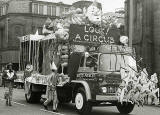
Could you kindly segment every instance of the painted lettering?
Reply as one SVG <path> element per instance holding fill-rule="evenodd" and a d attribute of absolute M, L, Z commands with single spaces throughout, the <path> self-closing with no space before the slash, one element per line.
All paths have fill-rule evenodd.
<path fill-rule="evenodd" d="M 80 40 L 81 42 L 81 38 L 79 34 L 77 34 L 75 38 L 76 41 Z"/>

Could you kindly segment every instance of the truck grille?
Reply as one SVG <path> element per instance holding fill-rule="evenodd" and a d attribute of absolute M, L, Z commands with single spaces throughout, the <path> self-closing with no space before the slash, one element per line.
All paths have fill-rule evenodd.
<path fill-rule="evenodd" d="M 107 93 L 106 91 L 107 94 L 116 93 L 116 92 L 118 88 L 119 87 L 111 86 L 107 86 L 109 87 L 105 87 L 107 88 Z"/>
<path fill-rule="evenodd" d="M 98 78 L 102 80 L 99 80 L 99 85 L 101 94 L 111 95 L 110 94 L 112 95 L 116 93 L 121 82 L 121 80 L 120 76 L 104 76 L 102 78 L 102 76 Z"/>

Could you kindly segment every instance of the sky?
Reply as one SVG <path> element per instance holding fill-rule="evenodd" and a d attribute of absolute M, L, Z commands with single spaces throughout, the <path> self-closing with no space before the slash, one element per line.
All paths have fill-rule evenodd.
<path fill-rule="evenodd" d="M 104 13 L 109 12 L 114 12 L 116 8 L 120 8 L 124 7 L 124 1 L 126 0 L 97 0 L 98 3 L 99 1 L 102 5 L 102 9 Z M 38 0 L 41 1 L 45 1 L 54 2 L 58 2 L 62 1 L 64 3 L 68 4 L 72 4 L 72 3 L 80 0 Z M 88 1 L 92 1 L 94 0 L 90 0 Z"/>

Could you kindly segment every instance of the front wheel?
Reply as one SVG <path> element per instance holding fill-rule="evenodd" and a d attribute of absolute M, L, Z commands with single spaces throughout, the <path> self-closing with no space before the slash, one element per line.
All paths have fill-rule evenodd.
<path fill-rule="evenodd" d="M 134 104 L 133 104 L 129 102 L 128 103 L 126 102 L 122 103 L 124 104 L 119 103 L 117 104 L 117 108 L 120 113 L 124 114 L 128 114 L 132 112 L 134 108 Z"/>
<path fill-rule="evenodd" d="M 79 88 L 75 97 L 75 105 L 78 112 L 83 115 L 86 115 L 91 112 L 92 108 L 92 107 L 91 103 L 87 101 L 85 93 L 85 90 L 83 88 Z"/>

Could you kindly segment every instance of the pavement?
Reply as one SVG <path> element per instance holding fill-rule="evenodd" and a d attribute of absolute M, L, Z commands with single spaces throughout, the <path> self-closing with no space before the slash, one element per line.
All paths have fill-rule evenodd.
<path fill-rule="evenodd" d="M 52 106 L 49 106 L 49 111 L 44 110 L 43 106 L 39 103 L 31 104 L 27 103 L 24 96 L 24 90 L 22 89 L 14 89 L 13 100 L 13 106 L 5 106 L 5 100 L 3 99 L 4 89 L 3 87 L 0 87 L 0 115 L 78 115 L 78 114 L 75 109 L 75 106 L 72 104 L 67 104 L 59 105 L 58 109 L 59 111 L 58 113 L 52 112 Z M 159 105 L 157 106 L 147 106 L 141 107 L 135 106 L 134 110 L 129 114 L 132 115 L 160 115 L 160 107 Z M 123 115 L 119 113 L 116 107 L 112 106 L 108 106 L 106 107 L 93 107 L 93 109 L 91 113 L 91 115 Z"/>

